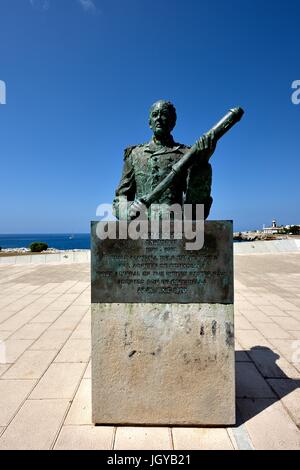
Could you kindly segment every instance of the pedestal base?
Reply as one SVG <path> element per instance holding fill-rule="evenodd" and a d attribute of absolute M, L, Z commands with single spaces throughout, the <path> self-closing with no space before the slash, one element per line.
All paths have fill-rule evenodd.
<path fill-rule="evenodd" d="M 233 425 L 235 421 L 235 380 L 234 359 L 233 304 L 178 304 L 138 303 L 134 304 L 100 303 L 92 305 L 92 398 L 93 422 L 99 424 L 196 425 Z"/>

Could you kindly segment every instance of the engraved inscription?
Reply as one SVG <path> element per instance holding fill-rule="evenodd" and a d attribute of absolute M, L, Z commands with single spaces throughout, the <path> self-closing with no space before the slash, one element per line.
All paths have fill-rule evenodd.
<path fill-rule="evenodd" d="M 209 231 L 206 243 L 201 251 L 185 251 L 184 246 L 184 240 L 117 240 L 112 243 L 108 240 L 100 240 L 93 236 L 92 259 L 92 301 L 107 302 L 192 302 L 200 302 L 207 301 L 211 302 L 232 303 L 232 241 L 230 237 L 231 230 L 229 226 L 224 244 L 224 229 L 222 238 L 218 239 L 218 233 L 214 234 Z M 213 222 L 206 222 L 207 226 L 212 227 Z"/>

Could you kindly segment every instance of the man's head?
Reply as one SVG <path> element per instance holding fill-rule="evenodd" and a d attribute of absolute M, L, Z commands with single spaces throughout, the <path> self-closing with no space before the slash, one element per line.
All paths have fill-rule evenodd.
<path fill-rule="evenodd" d="M 175 108 L 173 104 L 169 101 L 159 100 L 151 106 L 150 110 L 149 123 L 151 129 L 156 137 L 168 137 L 172 131 L 175 126 L 177 117 Z"/>

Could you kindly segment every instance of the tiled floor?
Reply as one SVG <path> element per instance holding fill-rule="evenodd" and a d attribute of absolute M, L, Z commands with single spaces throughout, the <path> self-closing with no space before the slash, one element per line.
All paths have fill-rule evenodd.
<path fill-rule="evenodd" d="M 90 323 L 90 269 L 88 264 L 0 266 L 0 449 L 257 449 L 300 449 L 300 373 L 300 254 L 254 255 L 235 255 L 235 318 L 236 324 L 237 426 L 230 428 L 185 428 L 92 426 L 91 419 Z"/>

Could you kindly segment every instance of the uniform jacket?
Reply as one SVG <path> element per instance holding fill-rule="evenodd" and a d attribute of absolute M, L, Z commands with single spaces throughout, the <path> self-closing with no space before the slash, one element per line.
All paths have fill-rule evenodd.
<path fill-rule="evenodd" d="M 117 217 L 120 197 L 126 197 L 128 201 L 133 201 L 140 198 L 153 190 L 160 182 L 165 177 L 169 174 L 173 165 L 191 148 L 182 144 L 176 143 L 172 140 L 168 147 L 161 147 L 152 140 L 145 144 L 129 147 L 125 149 L 123 170 L 120 182 L 117 188 L 113 205 Z M 185 174 L 181 174 L 165 192 L 156 203 L 165 204 L 205 204 L 205 219 L 208 215 L 212 201 L 211 194 L 212 169 L 210 164 L 197 162 L 197 158 L 195 158 L 195 162 Z"/>

